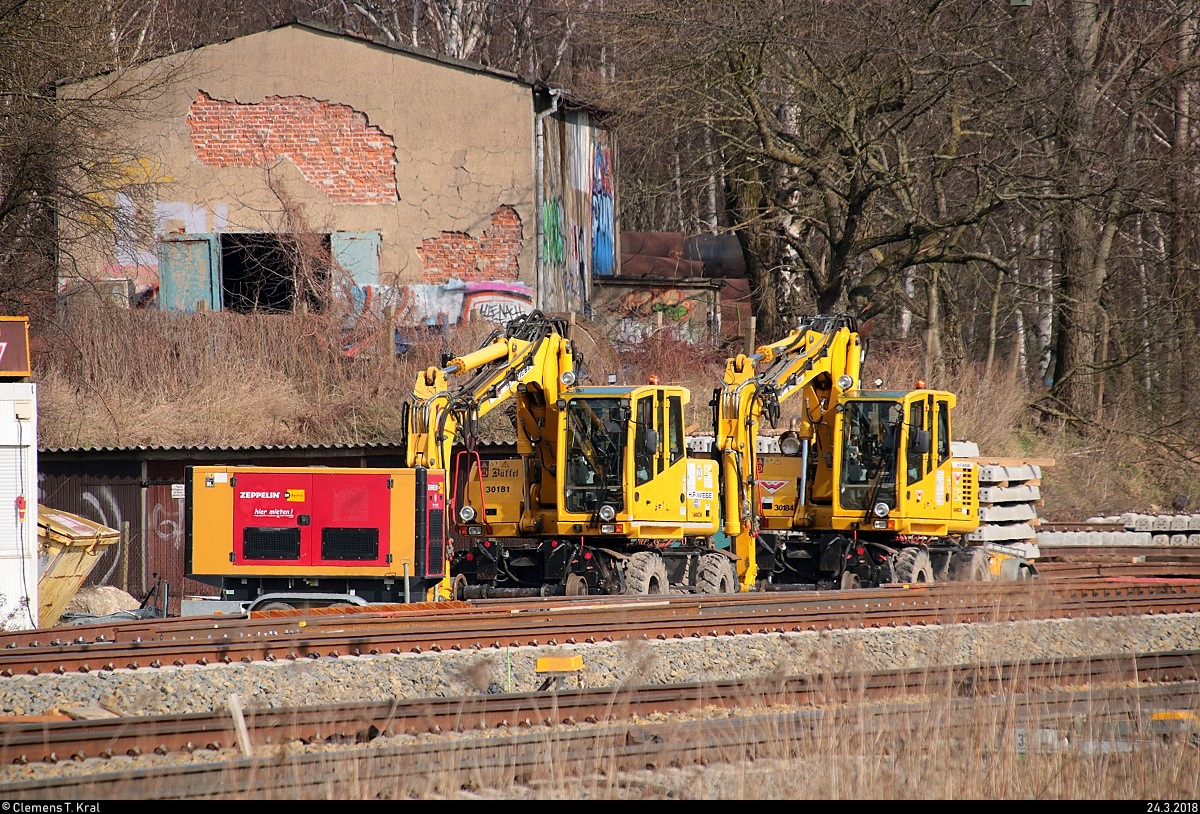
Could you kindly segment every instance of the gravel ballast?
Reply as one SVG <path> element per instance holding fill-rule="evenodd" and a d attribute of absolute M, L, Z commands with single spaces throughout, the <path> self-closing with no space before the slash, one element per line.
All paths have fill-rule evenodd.
<path fill-rule="evenodd" d="M 510 648 L 457 652 L 329 658 L 299 661 L 121 670 L 81 674 L 22 676 L 0 679 L 0 711 L 5 715 L 39 715 L 72 707 L 101 706 L 126 717 L 230 710 L 235 693 L 242 709 L 279 708 L 353 702 L 535 691 L 545 678 L 535 670 L 539 656 L 582 654 L 583 670 L 566 687 L 602 688 L 636 684 L 667 684 L 742 678 L 931 667 L 1190 650 L 1200 647 L 1200 613 L 1094 619 L 940 625 L 873 629 L 707 637 L 678 640 L 638 640 L 596 644 Z M 143 766 L 235 760 L 241 756 L 234 748 L 191 753 L 0 766 L 0 784 L 16 792 L 22 783 L 46 777 L 83 775 Z M 308 744 L 303 751 L 343 750 L 348 747 Z M 374 744 L 413 737 L 378 738 Z M 456 733 L 415 737 L 454 738 Z"/>
<path fill-rule="evenodd" d="M 85 674 L 22 676 L 0 679 L 0 712 L 6 715 L 37 715 L 72 706 L 101 706 L 125 716 L 210 712 L 229 708 L 231 695 L 237 694 L 243 708 L 276 708 L 349 702 L 533 691 L 544 681 L 535 668 L 539 656 L 582 654 L 583 670 L 566 682 L 568 687 L 602 688 L 631 684 L 668 684 L 766 676 L 909 668 L 1183 650 L 1200 648 L 1200 613 L 1114 618 L 920 626 L 877 629 L 703 637 L 680 640 L 637 640 L 609 643 L 490 649 L 473 651 L 327 658 L 297 661 L 96 671 Z"/>

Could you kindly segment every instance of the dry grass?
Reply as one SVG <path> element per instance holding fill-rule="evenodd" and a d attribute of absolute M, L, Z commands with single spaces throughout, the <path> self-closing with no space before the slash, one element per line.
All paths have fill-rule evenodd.
<path fill-rule="evenodd" d="M 39 443 L 49 449 L 122 445 L 228 445 L 396 442 L 403 436 L 402 410 L 418 370 L 440 363 L 442 353 L 461 354 L 481 346 L 496 326 L 476 321 L 453 329 L 409 330 L 401 336 L 408 350 L 395 355 L 393 330 L 386 320 L 361 320 L 351 332 L 336 315 L 242 315 L 224 312 L 182 314 L 83 306 L 56 321 L 33 324 L 35 381 L 39 383 Z M 958 393 L 954 437 L 974 440 L 985 455 L 1055 460 L 1045 472 L 1043 517 L 1074 520 L 1094 514 L 1167 510 L 1174 495 L 1187 494 L 1198 468 L 1178 458 L 1164 462 L 1163 450 L 1136 431 L 1154 424 L 1144 415 L 1114 416 L 1107 426 L 1130 428 L 1129 432 L 1069 429 L 1041 419 L 1030 407 L 1039 395 L 1007 374 L 986 375 L 968 365 L 948 381 L 928 383 Z M 691 431 L 711 430 L 710 400 L 731 350 L 692 345 L 660 333 L 637 345 L 617 346 L 607 340 L 603 324 L 579 320 L 572 334 L 590 384 L 604 384 L 611 373 L 623 384 L 645 382 L 654 373 L 664 382 L 684 384 L 693 394 L 685 418 Z M 913 347 L 872 347 L 863 369 L 864 382 L 881 376 L 889 389 L 913 387 L 925 365 Z M 497 410 L 480 426 L 486 437 L 501 438 L 512 431 L 511 410 Z M 357 352 L 351 357 L 343 350 L 352 344 Z"/>
<path fill-rule="evenodd" d="M 39 390 L 39 442 L 48 447 L 81 447 L 130 444 L 277 444 L 393 441 L 401 435 L 401 410 L 419 366 L 434 364 L 453 343 L 437 334 L 413 338 L 409 353 L 393 355 L 393 338 L 387 325 L 361 325 L 352 336 L 334 319 L 318 316 L 205 313 L 184 316 L 153 311 L 113 311 L 73 309 L 71 321 L 61 330 L 48 332 L 35 366 Z M 354 339 L 362 343 L 356 356 L 348 357 L 342 349 Z"/>
<path fill-rule="evenodd" d="M 702 764 L 676 763 L 654 757 L 656 749 L 647 749 L 644 766 L 619 767 L 602 746 L 595 749 L 592 762 L 581 768 L 562 759 L 568 748 L 554 737 L 557 730 L 539 727 L 523 736 L 534 743 L 519 750 L 497 743 L 498 759 L 480 762 L 452 738 L 444 743 L 442 765 L 459 766 L 426 775 L 394 760 L 373 761 L 371 752 L 388 749 L 387 738 L 351 751 L 330 753 L 318 773 L 305 763 L 307 773 L 322 778 L 323 786 L 303 792 L 303 798 L 330 799 L 762 800 L 1195 800 L 1200 792 L 1200 749 L 1183 737 L 1166 741 L 1128 724 L 1117 725 L 1105 717 L 1117 708 L 1098 696 L 1084 714 L 1067 720 L 1046 716 L 1011 692 L 977 701 L 936 696 L 889 705 L 890 713 L 880 716 L 881 706 L 866 703 L 830 704 L 780 719 L 771 715 L 785 709 L 706 710 L 708 721 L 725 720 L 755 746 L 753 760 L 733 747 L 710 746 Z M 272 782 L 271 774 L 303 781 L 282 759 L 277 769 L 263 772 L 262 782 Z M 233 780 L 213 785 L 213 799 L 239 796 L 224 790 L 243 787 Z M 531 752 L 541 757 L 530 764 Z"/>

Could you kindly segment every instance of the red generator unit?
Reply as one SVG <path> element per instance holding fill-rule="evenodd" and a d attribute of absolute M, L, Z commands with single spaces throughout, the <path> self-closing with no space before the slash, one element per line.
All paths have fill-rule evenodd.
<path fill-rule="evenodd" d="M 445 471 L 422 468 L 367 468 L 281 467 L 207 465 L 188 467 L 185 485 L 185 574 L 219 589 L 220 611 L 282 609 L 357 604 L 434 601 L 447 573 Z M 190 603 L 183 611 L 185 615 L 219 606 Z"/>

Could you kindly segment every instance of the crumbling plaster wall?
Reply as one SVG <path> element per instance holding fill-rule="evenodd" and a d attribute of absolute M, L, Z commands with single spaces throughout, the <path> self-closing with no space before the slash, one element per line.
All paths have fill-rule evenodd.
<path fill-rule="evenodd" d="M 403 288 L 422 316 L 445 306 L 447 297 L 464 301 L 463 284 L 497 283 L 518 301 L 527 300 L 535 277 L 533 138 L 534 120 L 530 86 L 517 80 L 447 64 L 300 25 L 291 25 L 201 48 L 145 68 L 148 73 L 170 65 L 176 73 L 166 93 L 122 124 L 124 140 L 146 169 L 140 174 L 154 184 L 151 202 L 117 199 L 140 227 L 125 235 L 117 234 L 91 270 L 95 277 L 131 276 L 143 283 L 158 274 L 153 236 L 172 233 L 330 231 L 380 232 L 379 285 L 374 300 L 378 305 Z"/>

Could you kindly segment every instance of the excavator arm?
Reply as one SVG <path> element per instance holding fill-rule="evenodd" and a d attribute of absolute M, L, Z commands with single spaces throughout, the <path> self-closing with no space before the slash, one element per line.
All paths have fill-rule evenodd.
<path fill-rule="evenodd" d="M 452 446 L 460 424 L 477 421 L 516 394 L 521 387 L 537 386 L 548 401 L 556 401 L 560 386 L 573 384 L 575 380 L 574 355 L 565 320 L 547 317 L 539 310 L 511 320 L 504 332 L 497 331 L 476 351 L 447 360 L 441 367 L 430 367 L 418 373 L 413 389 L 408 422 L 407 465 L 449 469 Z"/>
<path fill-rule="evenodd" d="M 732 538 L 743 590 L 749 590 L 757 578 L 756 541 L 759 532 L 758 457 L 758 436 L 763 419 L 775 427 L 783 402 L 799 393 L 806 393 L 805 427 L 800 432 L 811 439 L 842 391 L 859 388 L 862 349 L 854 317 L 843 315 L 810 317 L 780 341 L 758 347 L 754 355 L 739 354 L 728 359 L 722 385 L 714 394 L 716 444 L 720 455 L 725 533 Z"/>
<path fill-rule="evenodd" d="M 442 367 L 431 366 L 417 374 L 408 408 L 406 464 L 442 470 L 453 476 L 451 453 L 460 425 L 470 426 L 523 389 L 533 388 L 542 390 L 546 399 L 557 400 L 560 386 L 573 384 L 575 380 L 574 355 L 565 320 L 547 317 L 539 310 L 511 320 L 504 331 L 497 330 L 475 351 L 443 361 Z M 448 572 L 438 589 L 441 596 L 451 596 L 451 578 Z M 447 515 L 453 513 L 451 495 L 446 494 Z"/>

